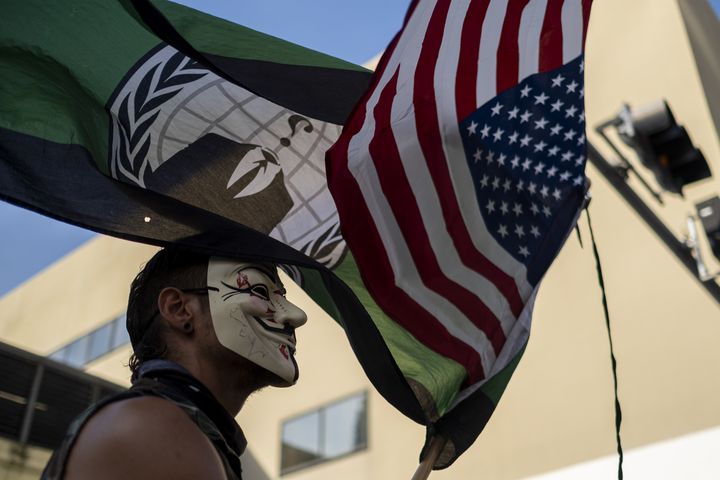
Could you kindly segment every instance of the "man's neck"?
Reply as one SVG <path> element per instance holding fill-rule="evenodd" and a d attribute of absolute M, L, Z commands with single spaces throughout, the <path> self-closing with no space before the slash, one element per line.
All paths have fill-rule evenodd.
<path fill-rule="evenodd" d="M 249 395 L 265 385 L 258 385 L 257 376 L 253 372 L 253 368 L 240 368 L 236 365 L 219 367 L 206 361 L 181 359 L 175 361 L 186 369 L 198 380 L 207 387 L 216 399 L 231 416 L 236 416 L 243 406 Z"/>

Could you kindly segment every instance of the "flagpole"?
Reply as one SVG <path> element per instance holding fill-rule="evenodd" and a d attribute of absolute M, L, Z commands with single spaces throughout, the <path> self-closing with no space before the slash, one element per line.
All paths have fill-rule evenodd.
<path fill-rule="evenodd" d="M 411 480 L 426 480 L 429 476 L 435 463 L 447 442 L 447 438 L 440 436 L 436 436 L 432 438 L 429 446 L 428 451 L 425 457 L 419 465 Z"/>

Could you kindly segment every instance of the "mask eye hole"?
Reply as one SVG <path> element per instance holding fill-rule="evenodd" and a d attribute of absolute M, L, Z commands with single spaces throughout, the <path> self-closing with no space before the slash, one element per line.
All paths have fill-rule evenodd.
<path fill-rule="evenodd" d="M 268 289 L 265 285 L 261 284 L 256 284 L 251 287 L 250 292 L 251 295 L 258 297 L 264 300 L 269 301 L 269 293 Z"/>

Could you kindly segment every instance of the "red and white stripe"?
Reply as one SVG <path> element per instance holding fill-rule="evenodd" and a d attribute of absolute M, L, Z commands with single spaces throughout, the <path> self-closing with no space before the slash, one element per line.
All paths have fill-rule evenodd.
<path fill-rule="evenodd" d="M 468 371 L 468 385 L 475 384 L 502 369 L 526 341 L 530 323 L 517 321 L 529 315 L 526 308 L 535 288 L 527 282 L 525 267 L 504 250 L 487 231 L 478 206 L 459 131 L 459 122 L 487 101 L 532 74 L 556 68 L 580 55 L 590 7 L 590 0 L 419 0 L 412 3 L 404 26 L 382 58 L 370 88 L 347 123 L 339 141 L 328 151 L 328 181 L 339 211 L 343 232 L 371 294 L 384 311 L 429 348 L 462 364 Z"/>

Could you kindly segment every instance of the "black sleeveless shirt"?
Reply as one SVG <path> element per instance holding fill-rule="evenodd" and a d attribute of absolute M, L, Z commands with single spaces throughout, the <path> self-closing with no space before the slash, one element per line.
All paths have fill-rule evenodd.
<path fill-rule="evenodd" d="M 90 407 L 77 417 L 71 424 L 62 443 L 55 451 L 41 476 L 41 480 L 63 480 L 68 458 L 76 440 L 87 421 L 104 406 L 117 401 L 144 396 L 154 396 L 163 398 L 179 406 L 208 438 L 216 449 L 222 461 L 228 480 L 241 480 L 240 456 L 246 448 L 247 443 L 241 429 L 230 414 L 223 408 L 208 389 L 179 364 L 165 360 L 151 360 L 140 365 L 137 376 L 130 389 L 105 399 Z"/>

